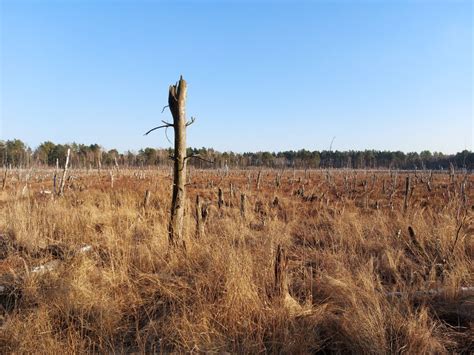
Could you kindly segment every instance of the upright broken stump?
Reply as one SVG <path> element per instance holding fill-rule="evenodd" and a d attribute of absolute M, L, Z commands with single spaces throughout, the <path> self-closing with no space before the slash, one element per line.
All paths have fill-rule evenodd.
<path fill-rule="evenodd" d="M 59 196 L 63 195 L 64 191 L 65 184 L 66 182 L 66 178 L 68 167 L 70 156 L 70 148 L 68 148 L 66 158 L 65 164 L 63 172 L 58 193 L 58 197 Z"/>
<path fill-rule="evenodd" d="M 276 253 L 274 269 L 274 277 L 275 293 L 277 297 L 285 297 L 288 292 L 288 287 L 287 264 L 287 257 L 284 248 L 280 245 L 278 245 Z"/>
<path fill-rule="evenodd" d="M 218 190 L 218 206 L 220 210 L 224 205 L 223 191 L 220 187 Z"/>
<path fill-rule="evenodd" d="M 151 194 L 150 190 L 147 189 L 145 192 L 143 204 L 143 206 L 146 210 L 147 209 L 149 205 Z"/>
<path fill-rule="evenodd" d="M 187 86 L 186 82 L 181 76 L 179 82 L 169 87 L 168 100 L 168 106 L 173 118 L 173 123 L 163 121 L 164 125 L 153 128 L 144 134 L 147 135 L 151 132 L 158 129 L 172 127 L 174 131 L 174 149 L 173 153 L 170 157 L 173 161 L 173 188 L 168 231 L 169 243 L 173 246 L 184 246 L 183 234 L 185 210 L 186 198 L 185 183 L 186 185 L 186 166 L 187 159 L 198 157 L 197 155 L 186 155 L 186 127 L 195 122 L 193 117 L 188 123 L 186 120 L 186 102 Z"/>
<path fill-rule="evenodd" d="M 240 204 L 240 213 L 242 218 L 245 218 L 246 208 L 246 195 L 242 193 L 241 195 Z"/>
<path fill-rule="evenodd" d="M 7 183 L 8 171 L 6 167 L 5 167 L 3 180 L 2 183 L 2 190 L 5 190 L 6 184 Z"/>
<path fill-rule="evenodd" d="M 278 245 L 275 258 L 274 273 L 274 295 L 277 302 L 291 315 L 296 315 L 301 314 L 302 308 L 295 298 L 290 295 L 288 286 L 289 282 L 288 277 L 288 259 L 284 249 L 281 245 Z"/>
<path fill-rule="evenodd" d="M 169 87 L 168 105 L 173 117 L 174 141 L 174 154 L 172 158 L 174 162 L 173 175 L 173 189 L 171 209 L 171 217 L 168 228 L 169 240 L 170 244 L 175 245 L 179 244 L 183 237 L 184 215 L 186 195 L 185 193 L 186 173 L 186 122 L 185 111 L 187 87 L 186 81 L 181 77 L 178 83 Z"/>
<path fill-rule="evenodd" d="M 405 191 L 404 202 L 404 206 L 403 208 L 405 213 L 407 211 L 409 206 L 410 190 L 411 185 L 410 181 L 410 177 L 409 174 L 406 178 Z"/>
<path fill-rule="evenodd" d="M 196 214 L 196 238 L 202 238 L 204 235 L 204 229 L 208 214 L 207 204 L 202 204 L 201 199 L 199 195 L 197 195 L 196 198 L 195 210 Z"/>
<path fill-rule="evenodd" d="M 256 184 L 256 189 L 259 190 L 260 188 L 261 179 L 261 175 L 262 171 L 260 170 L 258 173 Z"/>

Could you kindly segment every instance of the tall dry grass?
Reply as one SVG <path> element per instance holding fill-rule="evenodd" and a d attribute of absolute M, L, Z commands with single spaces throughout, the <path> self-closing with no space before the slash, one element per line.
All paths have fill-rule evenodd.
<path fill-rule="evenodd" d="M 194 171 L 189 186 L 189 203 L 186 224 L 186 250 L 168 248 L 166 228 L 171 195 L 170 178 L 165 172 L 146 172 L 146 177 L 133 171 L 116 173 L 113 189 L 106 173 L 102 175 L 73 171 L 63 197 L 54 198 L 43 190 L 51 187 L 51 171 L 38 171 L 27 178 L 12 173 L 6 189 L 1 193 L 0 298 L 2 310 L 0 348 L 2 353 L 169 352 L 309 353 L 313 352 L 398 353 L 444 353 L 473 351 L 472 295 L 459 295 L 460 288 L 473 286 L 473 177 L 467 176 L 467 196 L 461 196 L 462 175 L 450 184 L 448 175 L 434 175 L 429 192 L 422 176 L 413 177 L 408 210 L 404 211 L 404 179 L 401 172 L 395 187 L 389 173 L 341 172 L 300 172 L 283 174 L 279 189 L 275 184 L 276 171 L 263 171 L 260 188 L 256 190 L 257 172 L 251 172 L 250 187 L 246 171 L 234 171 L 228 176 L 213 172 Z M 293 308 L 275 297 L 273 268 L 276 248 L 279 244 L 288 251 L 289 291 L 297 306 Z M 197 193 L 210 205 L 204 236 L 196 238 L 193 200 Z M 248 199 L 246 218 L 240 217 L 240 192 L 245 192 Z M 225 207 L 217 208 L 217 187 L 224 189 Z M 149 206 L 143 207 L 145 190 L 152 191 Z M 228 195 L 230 181 L 238 193 L 233 199 Z M 389 187 L 382 193 L 382 180 Z M 429 290 L 438 290 L 436 295 L 423 292 Z"/>

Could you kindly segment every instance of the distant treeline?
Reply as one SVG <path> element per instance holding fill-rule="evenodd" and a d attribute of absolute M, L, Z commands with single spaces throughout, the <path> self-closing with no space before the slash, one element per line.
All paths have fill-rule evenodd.
<path fill-rule="evenodd" d="M 442 153 L 428 151 L 404 153 L 400 151 L 378 151 L 374 150 L 356 151 L 312 151 L 306 150 L 275 152 L 236 153 L 230 152 L 219 152 L 211 148 L 188 148 L 188 155 L 195 155 L 201 158 L 190 159 L 189 164 L 197 168 L 235 168 L 258 167 L 287 168 L 335 168 L 376 169 L 381 168 L 404 169 L 421 169 L 446 170 L 452 166 L 456 169 L 474 170 L 474 153 L 466 150 L 453 155 L 446 155 Z M 71 149 L 70 163 L 73 168 L 89 168 L 108 167 L 116 165 L 126 167 L 163 166 L 170 165 L 170 157 L 173 153 L 173 149 L 162 149 L 148 148 L 142 149 L 137 152 L 128 151 L 120 154 L 116 149 L 106 150 L 97 144 L 86 145 L 74 143 L 68 144 L 56 144 L 48 141 L 41 144 L 33 150 L 20 140 L 14 139 L 0 142 L 0 157 L 4 166 L 20 167 L 47 166 L 64 165 L 67 149 Z"/>

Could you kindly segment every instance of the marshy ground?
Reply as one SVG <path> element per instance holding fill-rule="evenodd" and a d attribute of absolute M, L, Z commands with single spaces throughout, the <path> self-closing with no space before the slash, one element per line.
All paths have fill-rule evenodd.
<path fill-rule="evenodd" d="M 474 351 L 474 266 L 474 210 L 473 175 L 459 173 L 335 170 L 229 170 L 192 170 L 188 175 L 185 229 L 185 248 L 169 248 L 167 230 L 171 197 L 171 178 L 169 169 L 70 171 L 63 196 L 56 197 L 52 188 L 54 170 L 13 170 L 8 172 L 4 188 L 0 193 L 0 301 L 1 313 L 0 352 L 72 353 L 77 352 L 176 352 L 313 353 L 347 352 L 368 353 L 441 353 Z M 276 296 L 274 266 L 278 245 L 286 250 L 288 283 L 291 305 Z M 200 195 L 206 214 L 203 233 L 196 231 L 195 195 Z M 219 187 L 223 196 L 222 206 L 217 203 Z M 242 193 L 245 197 L 245 206 L 241 207 Z"/>

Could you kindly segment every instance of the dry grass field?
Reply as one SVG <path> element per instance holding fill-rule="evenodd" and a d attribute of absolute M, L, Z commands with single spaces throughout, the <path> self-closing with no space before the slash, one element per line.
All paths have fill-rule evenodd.
<path fill-rule="evenodd" d="M 185 248 L 168 247 L 168 227 L 172 178 L 168 170 L 131 170 L 109 171 L 71 171 L 63 196 L 51 194 L 53 170 L 12 171 L 8 174 L 4 188 L 0 193 L 0 294 L 1 310 L 0 353 L 37 353 L 183 352 L 296 353 L 468 353 L 474 351 L 474 287 L 474 200 L 473 175 L 420 172 L 325 171 L 262 170 L 257 189 L 259 170 L 219 171 L 191 171 L 187 188 L 188 203 L 185 224 Z M 200 196 L 205 210 L 202 233 L 196 229 L 195 195 Z M 280 267 L 281 274 L 275 275 L 276 252 L 284 249 Z M 245 194 L 245 210 L 241 214 L 241 194 Z M 223 205 L 218 204 L 218 188 L 223 193 Z M 407 196 L 406 191 L 406 175 L 411 177 Z"/>

